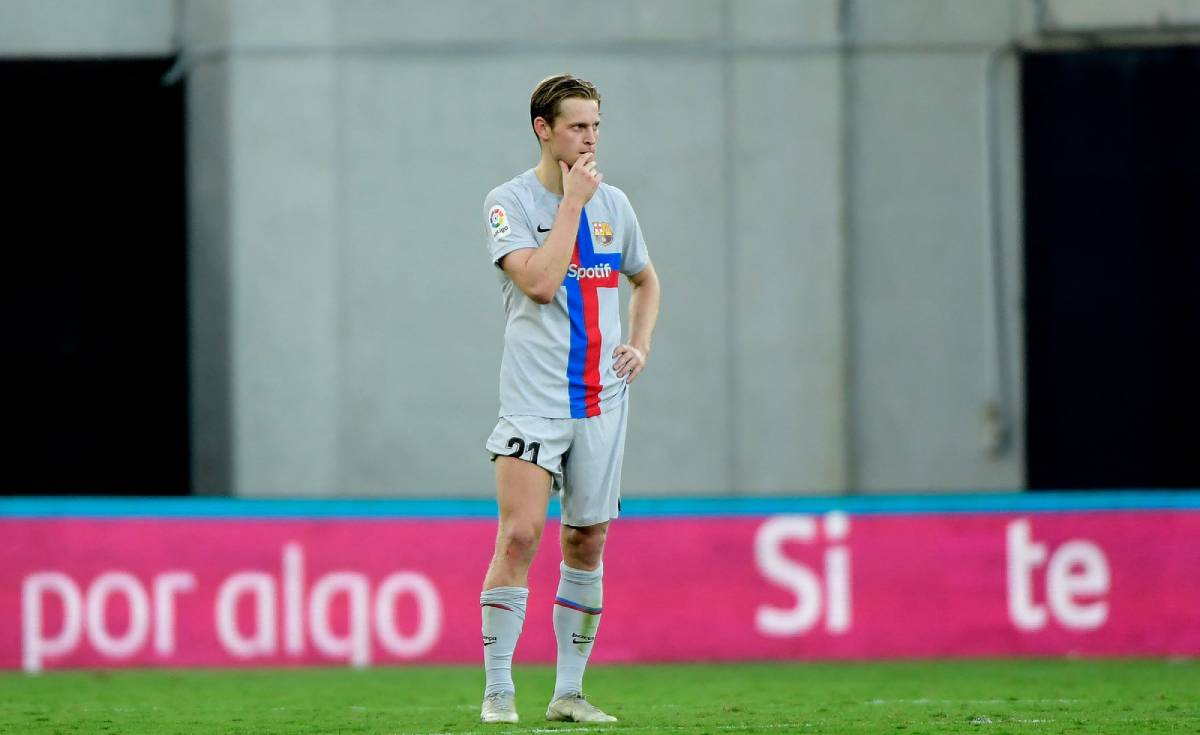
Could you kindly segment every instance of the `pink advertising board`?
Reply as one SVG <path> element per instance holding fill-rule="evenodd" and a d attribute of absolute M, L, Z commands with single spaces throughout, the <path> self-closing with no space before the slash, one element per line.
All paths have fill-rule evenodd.
<path fill-rule="evenodd" d="M 593 660 L 607 662 L 1025 655 L 1200 655 L 1200 506 L 1193 494 L 1180 507 L 938 510 L 844 512 L 828 501 L 824 510 L 765 503 L 761 514 L 737 506 L 726 516 L 709 504 L 700 512 L 631 512 L 613 525 L 606 554 L 604 617 Z M 369 665 L 480 661 L 478 593 L 494 540 L 495 522 L 477 504 L 467 516 L 372 514 L 368 503 L 353 517 L 292 512 L 238 516 L 239 503 L 226 500 L 219 515 L 154 514 L 151 500 L 149 510 L 136 514 L 0 511 L 0 668 L 34 670 L 77 667 L 184 666 Z M 551 618 L 558 559 L 553 519 L 530 577 L 530 605 L 516 661 L 550 662 L 555 654 Z"/>

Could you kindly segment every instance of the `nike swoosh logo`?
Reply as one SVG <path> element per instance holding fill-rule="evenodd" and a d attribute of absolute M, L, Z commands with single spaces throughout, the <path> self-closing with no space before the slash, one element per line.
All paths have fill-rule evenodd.
<path fill-rule="evenodd" d="M 537 227 L 537 232 L 542 233 L 549 232 L 550 230 L 549 228 L 543 229 L 539 224 Z"/>

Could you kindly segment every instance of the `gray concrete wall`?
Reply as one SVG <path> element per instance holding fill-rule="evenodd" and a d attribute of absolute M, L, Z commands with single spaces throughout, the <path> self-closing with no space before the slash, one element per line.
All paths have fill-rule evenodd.
<path fill-rule="evenodd" d="M 0 56 L 38 57 L 121 56 L 129 55 L 160 56 L 171 55 L 178 46 L 175 36 L 176 2 L 161 0 L 6 0 L 0 6 Z"/>
<path fill-rule="evenodd" d="M 815 4 L 803 15 L 792 4 L 646 3 L 606 3 L 602 21 L 568 25 L 553 48 L 539 51 L 541 8 L 512 13 L 477 3 L 445 3 L 433 13 L 419 3 L 264 3 L 190 3 L 185 28 L 194 57 L 188 77 L 224 79 L 190 98 L 198 109 L 223 109 L 229 134 L 220 155 L 197 165 L 226 178 L 228 195 L 210 189 L 211 203 L 193 197 L 197 234 L 212 211 L 218 232 L 192 244 L 198 260 L 230 263 L 226 282 L 193 284 L 197 294 L 226 293 L 225 345 L 212 345 L 197 404 L 229 407 L 227 420 L 198 425 L 197 445 L 227 448 L 229 464 L 203 462 L 197 486 L 246 494 L 489 494 L 492 472 L 480 445 L 494 421 L 503 314 L 477 218 L 484 192 L 536 162 L 537 148 L 526 126 L 529 89 L 544 75 L 563 68 L 595 81 L 605 96 L 602 159 L 607 180 L 627 190 L 637 208 L 667 294 L 650 371 L 636 387 L 626 475 L 629 493 L 836 491 L 845 477 L 839 146 L 840 76 L 836 58 L 794 55 L 781 60 L 720 52 L 719 41 L 834 39 L 834 3 Z M 764 85 L 804 92 L 764 96 L 755 92 Z M 644 42 L 693 45 L 662 50 Z M 795 135 L 798 118 L 809 132 Z"/>
<path fill-rule="evenodd" d="M 649 370 L 635 387 L 625 478 L 627 494 L 821 493 L 1017 489 L 1023 484 L 1019 99 L 1014 55 L 993 50 L 1085 30 L 1183 31 L 1200 21 L 1200 1 L 1108 2 L 1077 0 L 970 2 L 959 0 L 714 0 L 527 2 L 318 0 L 22 1 L 0 5 L 0 53 L 21 56 L 160 54 L 180 49 L 188 91 L 195 485 L 200 492 L 248 495 L 489 495 L 492 470 L 480 447 L 494 420 L 503 317 L 497 285 L 480 236 L 479 205 L 486 190 L 535 163 L 538 151 L 526 123 L 529 90 L 542 76 L 565 69 L 596 82 L 604 94 L 601 168 L 633 201 L 664 284 L 664 304 Z"/>
<path fill-rule="evenodd" d="M 733 3 L 733 48 L 727 82 L 729 139 L 723 175 L 731 186 L 730 227 L 718 249 L 725 253 L 725 278 L 717 282 L 729 299 L 730 373 L 725 395 L 730 404 L 730 431 L 726 434 L 730 491 L 752 494 L 799 492 L 840 492 L 848 487 L 846 281 L 843 76 L 841 55 L 836 51 L 839 29 L 838 3 L 832 2 Z"/>
<path fill-rule="evenodd" d="M 1022 396 L 1019 299 L 1015 287 L 1002 295 L 1002 320 L 1009 326 L 1001 355 L 992 336 L 996 320 L 990 275 L 989 186 L 986 151 L 986 75 L 990 49 L 1006 45 L 1017 33 L 1016 5 L 1011 3 L 877 2 L 854 3 L 848 31 L 860 47 L 848 61 L 849 207 L 851 222 L 851 366 L 854 487 L 865 492 L 1018 488 L 1023 484 L 1022 420 L 1015 400 L 1003 408 L 1010 437 L 1008 451 L 993 459 L 982 444 L 988 407 L 999 395 Z M 1010 163 L 1016 161 L 1016 86 L 1012 56 L 1003 56 L 997 86 L 1002 122 L 999 138 Z M 1020 284 L 1017 208 L 1003 207 L 1005 284 Z M 1017 202 L 1015 165 L 1009 165 L 1001 184 L 1005 202 Z"/>
<path fill-rule="evenodd" d="M 1115 28 L 1174 30 L 1184 26 L 1195 26 L 1200 23 L 1200 0 L 1140 0 L 1134 3 L 1123 0 L 1047 0 L 1040 21 L 1035 17 L 1033 22 L 1048 30 L 1111 30 Z"/>
<path fill-rule="evenodd" d="M 194 486 L 199 493 L 275 495 L 323 495 L 344 491 L 340 452 L 344 352 L 343 275 L 347 252 L 340 233 L 342 182 L 338 67 L 332 55 L 308 51 L 275 55 L 220 51 L 189 66 L 189 137 L 191 141 L 190 246 L 193 343 Z M 328 46 L 335 33 L 331 5 L 326 2 L 235 2 L 223 0 L 187 3 L 181 25 L 190 49 L 223 49 L 231 44 Z"/>

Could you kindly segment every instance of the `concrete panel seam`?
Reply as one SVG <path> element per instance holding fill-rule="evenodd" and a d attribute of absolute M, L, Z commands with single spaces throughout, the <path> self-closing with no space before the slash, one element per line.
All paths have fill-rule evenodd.
<path fill-rule="evenodd" d="M 982 106 L 983 160 L 982 203 L 984 210 L 983 224 L 985 228 L 984 239 L 987 251 L 984 261 L 984 297 L 985 401 L 980 414 L 981 448 L 990 459 L 1002 458 L 1010 449 L 1012 405 L 1009 389 L 1008 353 L 1004 300 L 1001 207 L 998 152 L 997 109 L 996 100 L 998 67 L 1005 55 L 1013 51 L 1009 48 L 997 48 L 985 58 L 983 73 L 984 78 Z"/>
<path fill-rule="evenodd" d="M 723 56 L 776 57 L 832 56 L 843 53 L 915 53 L 984 54 L 995 48 L 996 44 L 976 42 L 930 43 L 878 43 L 852 44 L 843 42 L 706 40 L 702 41 L 573 41 L 569 42 L 541 41 L 537 45 L 517 42 L 376 42 L 330 43 L 256 44 L 236 43 L 183 46 L 174 66 L 163 79 L 168 84 L 176 82 L 197 64 L 223 61 L 231 57 L 252 57 L 271 58 L 316 55 L 442 59 L 447 58 L 474 58 L 504 56 L 536 56 L 559 54 L 586 54 L 621 57 L 678 58 L 682 57 L 719 58 Z"/>
<path fill-rule="evenodd" d="M 852 11 L 851 0 L 839 0 L 837 35 L 842 49 L 838 61 L 838 72 L 840 79 L 839 105 L 842 127 L 839 155 L 842 244 L 840 253 L 841 301 L 841 341 L 842 425 L 841 430 L 842 460 L 840 493 L 854 494 L 857 481 L 856 455 L 854 437 L 854 390 L 852 366 L 854 329 L 851 266 L 853 229 L 850 203 L 852 194 L 851 181 L 851 148 L 853 116 L 852 111 L 851 78 L 848 49 L 852 39 Z"/>
<path fill-rule="evenodd" d="M 741 420 L 738 360 L 738 320 L 736 311 L 740 305 L 738 281 L 739 274 L 737 253 L 738 233 L 734 207 L 729 207 L 724 216 L 726 298 L 730 301 L 725 311 L 726 353 L 725 359 L 727 416 L 730 427 L 726 442 L 726 483 L 728 487 L 738 487 L 741 446 Z M 724 196 L 726 202 L 733 202 L 735 195 L 736 155 L 733 144 L 735 123 L 732 105 L 734 90 L 732 53 L 722 50 L 721 61 L 724 136 L 722 143 L 722 157 Z M 731 0 L 725 0 L 721 5 L 723 34 L 727 37 L 732 30 L 732 11 Z M 727 39 L 723 38 L 722 46 L 727 45 Z"/>

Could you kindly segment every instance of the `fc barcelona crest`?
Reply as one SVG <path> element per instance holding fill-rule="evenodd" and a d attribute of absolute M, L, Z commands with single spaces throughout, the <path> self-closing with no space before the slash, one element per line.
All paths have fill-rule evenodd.
<path fill-rule="evenodd" d="M 613 241 L 613 232 L 609 223 L 605 222 L 594 222 L 592 225 L 594 240 L 601 245 L 611 245 Z"/>

